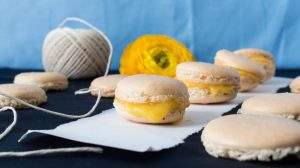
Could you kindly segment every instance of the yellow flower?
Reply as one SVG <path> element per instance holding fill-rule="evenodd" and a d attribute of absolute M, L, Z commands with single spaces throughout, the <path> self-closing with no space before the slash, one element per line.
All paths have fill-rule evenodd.
<path fill-rule="evenodd" d="M 144 35 L 132 43 L 128 45 L 126 49 L 125 49 L 121 58 L 120 64 L 120 73 L 128 75 L 141 74 L 155 74 L 173 77 L 175 76 L 176 64 L 183 62 L 191 61 L 195 61 L 195 59 L 190 52 L 184 45 L 177 41 L 167 36 L 163 35 Z"/>

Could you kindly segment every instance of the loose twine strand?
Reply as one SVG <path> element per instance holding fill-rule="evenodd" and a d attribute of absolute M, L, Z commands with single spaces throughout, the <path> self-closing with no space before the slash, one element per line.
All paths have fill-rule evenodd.
<path fill-rule="evenodd" d="M 18 152 L 11 151 L 13 152 L 0 152 L 0 157 L 19 157 L 38 156 L 51 154 L 60 153 L 89 152 L 98 153 L 102 153 L 103 149 L 99 147 L 70 147 L 72 148 L 68 148 L 46 149 L 34 150 L 30 151 Z M 101 90 L 99 89 L 81 89 L 77 91 L 76 90 L 75 95 L 89 93 L 93 91 L 98 91 L 98 94 L 97 99 L 95 103 L 91 109 L 86 113 L 82 115 L 70 115 L 50 110 L 35 106 L 15 97 L 10 95 L 5 94 L 0 92 L 0 95 L 3 96 L 7 97 L 27 106 L 40 111 L 54 115 L 65 118 L 72 119 L 77 119 L 84 118 L 91 115 L 95 110 L 99 103 L 101 99 Z M 17 115 L 16 110 L 12 107 L 4 107 L 0 109 L 0 112 L 3 112 L 7 110 L 11 110 L 13 114 L 13 120 L 11 124 L 0 134 L 0 140 L 1 140 L 13 129 L 17 122 Z"/>
<path fill-rule="evenodd" d="M 101 154 L 103 151 L 103 149 L 99 147 L 75 147 L 71 148 L 65 148 L 49 149 L 45 149 L 29 151 L 19 152 L 0 152 L 0 157 L 22 157 L 35 156 L 39 156 L 52 154 L 69 153 L 74 153 L 87 152 L 91 152 Z"/>
<path fill-rule="evenodd" d="M 92 114 L 95 110 L 99 103 L 101 99 L 100 90 L 98 89 L 88 89 L 84 88 L 86 89 L 81 89 L 75 92 L 75 95 L 82 94 L 90 93 L 90 92 L 94 91 L 98 91 L 98 94 L 97 99 L 95 103 L 91 109 L 86 113 L 82 115 L 70 115 L 54 111 L 46 109 L 36 106 L 35 106 L 24 101 L 13 96 L 3 93 L 0 92 L 0 95 L 3 96 L 7 97 L 14 100 L 18 102 L 34 109 L 48 113 L 54 115 L 70 119 L 78 119 L 86 117 Z M 0 139 L 1 141 L 1 137 Z"/>
<path fill-rule="evenodd" d="M 0 109 L 0 113 L 1 112 L 8 110 L 11 110 L 13 114 L 13 121 L 0 135 L 0 140 L 2 140 L 13 128 L 16 124 L 17 122 L 17 114 L 14 108 L 12 107 L 4 107 Z"/>

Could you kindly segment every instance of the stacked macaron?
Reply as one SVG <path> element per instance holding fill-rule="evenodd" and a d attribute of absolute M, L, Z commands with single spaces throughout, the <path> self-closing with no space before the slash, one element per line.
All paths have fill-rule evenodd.
<path fill-rule="evenodd" d="M 225 102 L 231 100 L 236 97 L 239 87 L 240 78 L 237 72 L 229 68 L 217 65 L 199 62 L 185 62 L 177 65 L 176 70 L 176 78 L 184 83 L 188 87 L 188 91 L 190 96 L 190 103 L 199 103 L 204 104 Z"/>
<path fill-rule="evenodd" d="M 242 55 L 247 57 L 251 60 L 263 66 L 264 69 L 266 73 L 264 78 L 263 81 L 265 81 L 269 79 L 274 76 L 276 67 L 275 68 L 275 63 L 274 58 L 272 54 L 266 51 L 260 49 L 248 48 L 244 48 L 246 49 L 242 49 L 234 51 L 235 54 Z"/>
<path fill-rule="evenodd" d="M 135 122 L 156 124 L 171 123 L 176 122 L 181 120 L 185 112 L 185 110 L 189 105 L 189 96 L 187 88 L 183 83 L 178 80 L 172 78 L 154 75 L 134 75 L 125 78 L 120 81 L 117 85 L 115 93 L 114 106 L 119 114 L 127 119 Z"/>
<path fill-rule="evenodd" d="M 252 90 L 253 89 L 259 85 L 263 80 L 265 76 L 265 72 L 262 66 L 252 61 L 246 57 L 241 55 L 234 54 L 234 53 L 227 50 L 221 50 L 216 53 L 215 60 L 215 64 L 225 66 L 230 68 L 236 71 L 240 74 L 240 89 L 239 91 L 243 92 Z"/>

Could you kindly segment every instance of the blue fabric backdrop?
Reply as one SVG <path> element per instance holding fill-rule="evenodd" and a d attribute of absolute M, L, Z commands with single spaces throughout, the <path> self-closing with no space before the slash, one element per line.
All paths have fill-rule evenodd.
<path fill-rule="evenodd" d="M 115 50 L 113 57 L 112 69 L 117 69 L 119 66 L 119 60 L 123 50 L 129 42 L 144 34 L 165 34 L 173 37 L 182 42 L 192 50 L 193 54 L 198 60 L 203 61 L 212 62 L 216 51 L 223 48 L 231 50 L 247 47 L 261 48 L 269 51 L 275 54 L 277 64 L 279 68 L 300 68 L 300 0 L 21 0 L 0 0 L 0 67 L 42 69 L 41 52 L 42 43 L 44 38 L 49 31 L 54 28 L 66 17 L 74 16 L 85 19 L 104 31 L 108 35 L 112 42 Z"/>

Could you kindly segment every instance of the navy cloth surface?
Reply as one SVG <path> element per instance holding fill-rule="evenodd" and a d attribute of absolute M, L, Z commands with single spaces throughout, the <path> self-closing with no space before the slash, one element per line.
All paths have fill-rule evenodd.
<path fill-rule="evenodd" d="M 139 153 L 105 147 L 103 154 L 80 153 L 74 154 L 63 154 L 48 156 L 21 158 L 0 158 L 0 168 L 19 167 L 25 168 L 42 167 L 70 167 L 74 168 L 91 167 L 120 167 L 124 168 L 147 167 L 160 167 L 164 168 L 169 167 L 193 167 L 197 168 L 202 167 L 223 167 L 238 168 L 286 167 L 300 167 L 300 160 L 293 156 L 283 159 L 282 161 L 269 163 L 251 162 L 239 162 L 234 160 L 224 159 L 217 159 L 210 156 L 206 153 L 200 141 L 200 137 L 201 131 L 187 138 L 185 143 L 174 148 L 157 152 Z M 52 129 L 59 125 L 71 121 L 69 120 L 47 114 L 34 110 L 29 109 L 27 110 L 18 110 L 18 122 L 12 132 L 0 142 L 0 151 L 18 151 L 35 150 L 43 148 L 75 147 L 84 146 L 92 146 L 92 145 L 80 143 L 46 135 L 37 135 L 31 136 L 22 143 L 16 141 L 29 129 Z M 68 90 L 63 92 L 48 92 L 48 102 L 42 105 L 43 108 L 60 111 L 70 114 L 81 114 L 87 111 L 93 104 L 96 98 L 89 95 L 82 95 L 74 96 L 74 92 L 78 89 L 84 88 L 89 86 L 90 80 L 82 81 L 70 81 L 70 85 Z M 14 75 L 21 71 L 0 69 L 0 83 L 8 83 L 12 82 Z M 2 132 L 12 120 L 12 116 L 11 112 L 2 112 L 0 115 L 0 127 Z M 112 99 L 102 99 L 96 113 L 106 109 L 112 108 Z M 280 71 L 276 74 L 279 76 L 294 77 L 300 74 L 300 70 L 295 71 Z M 225 114 L 236 113 L 236 108 Z M 281 92 L 288 91 L 288 88 L 280 89 Z"/>

